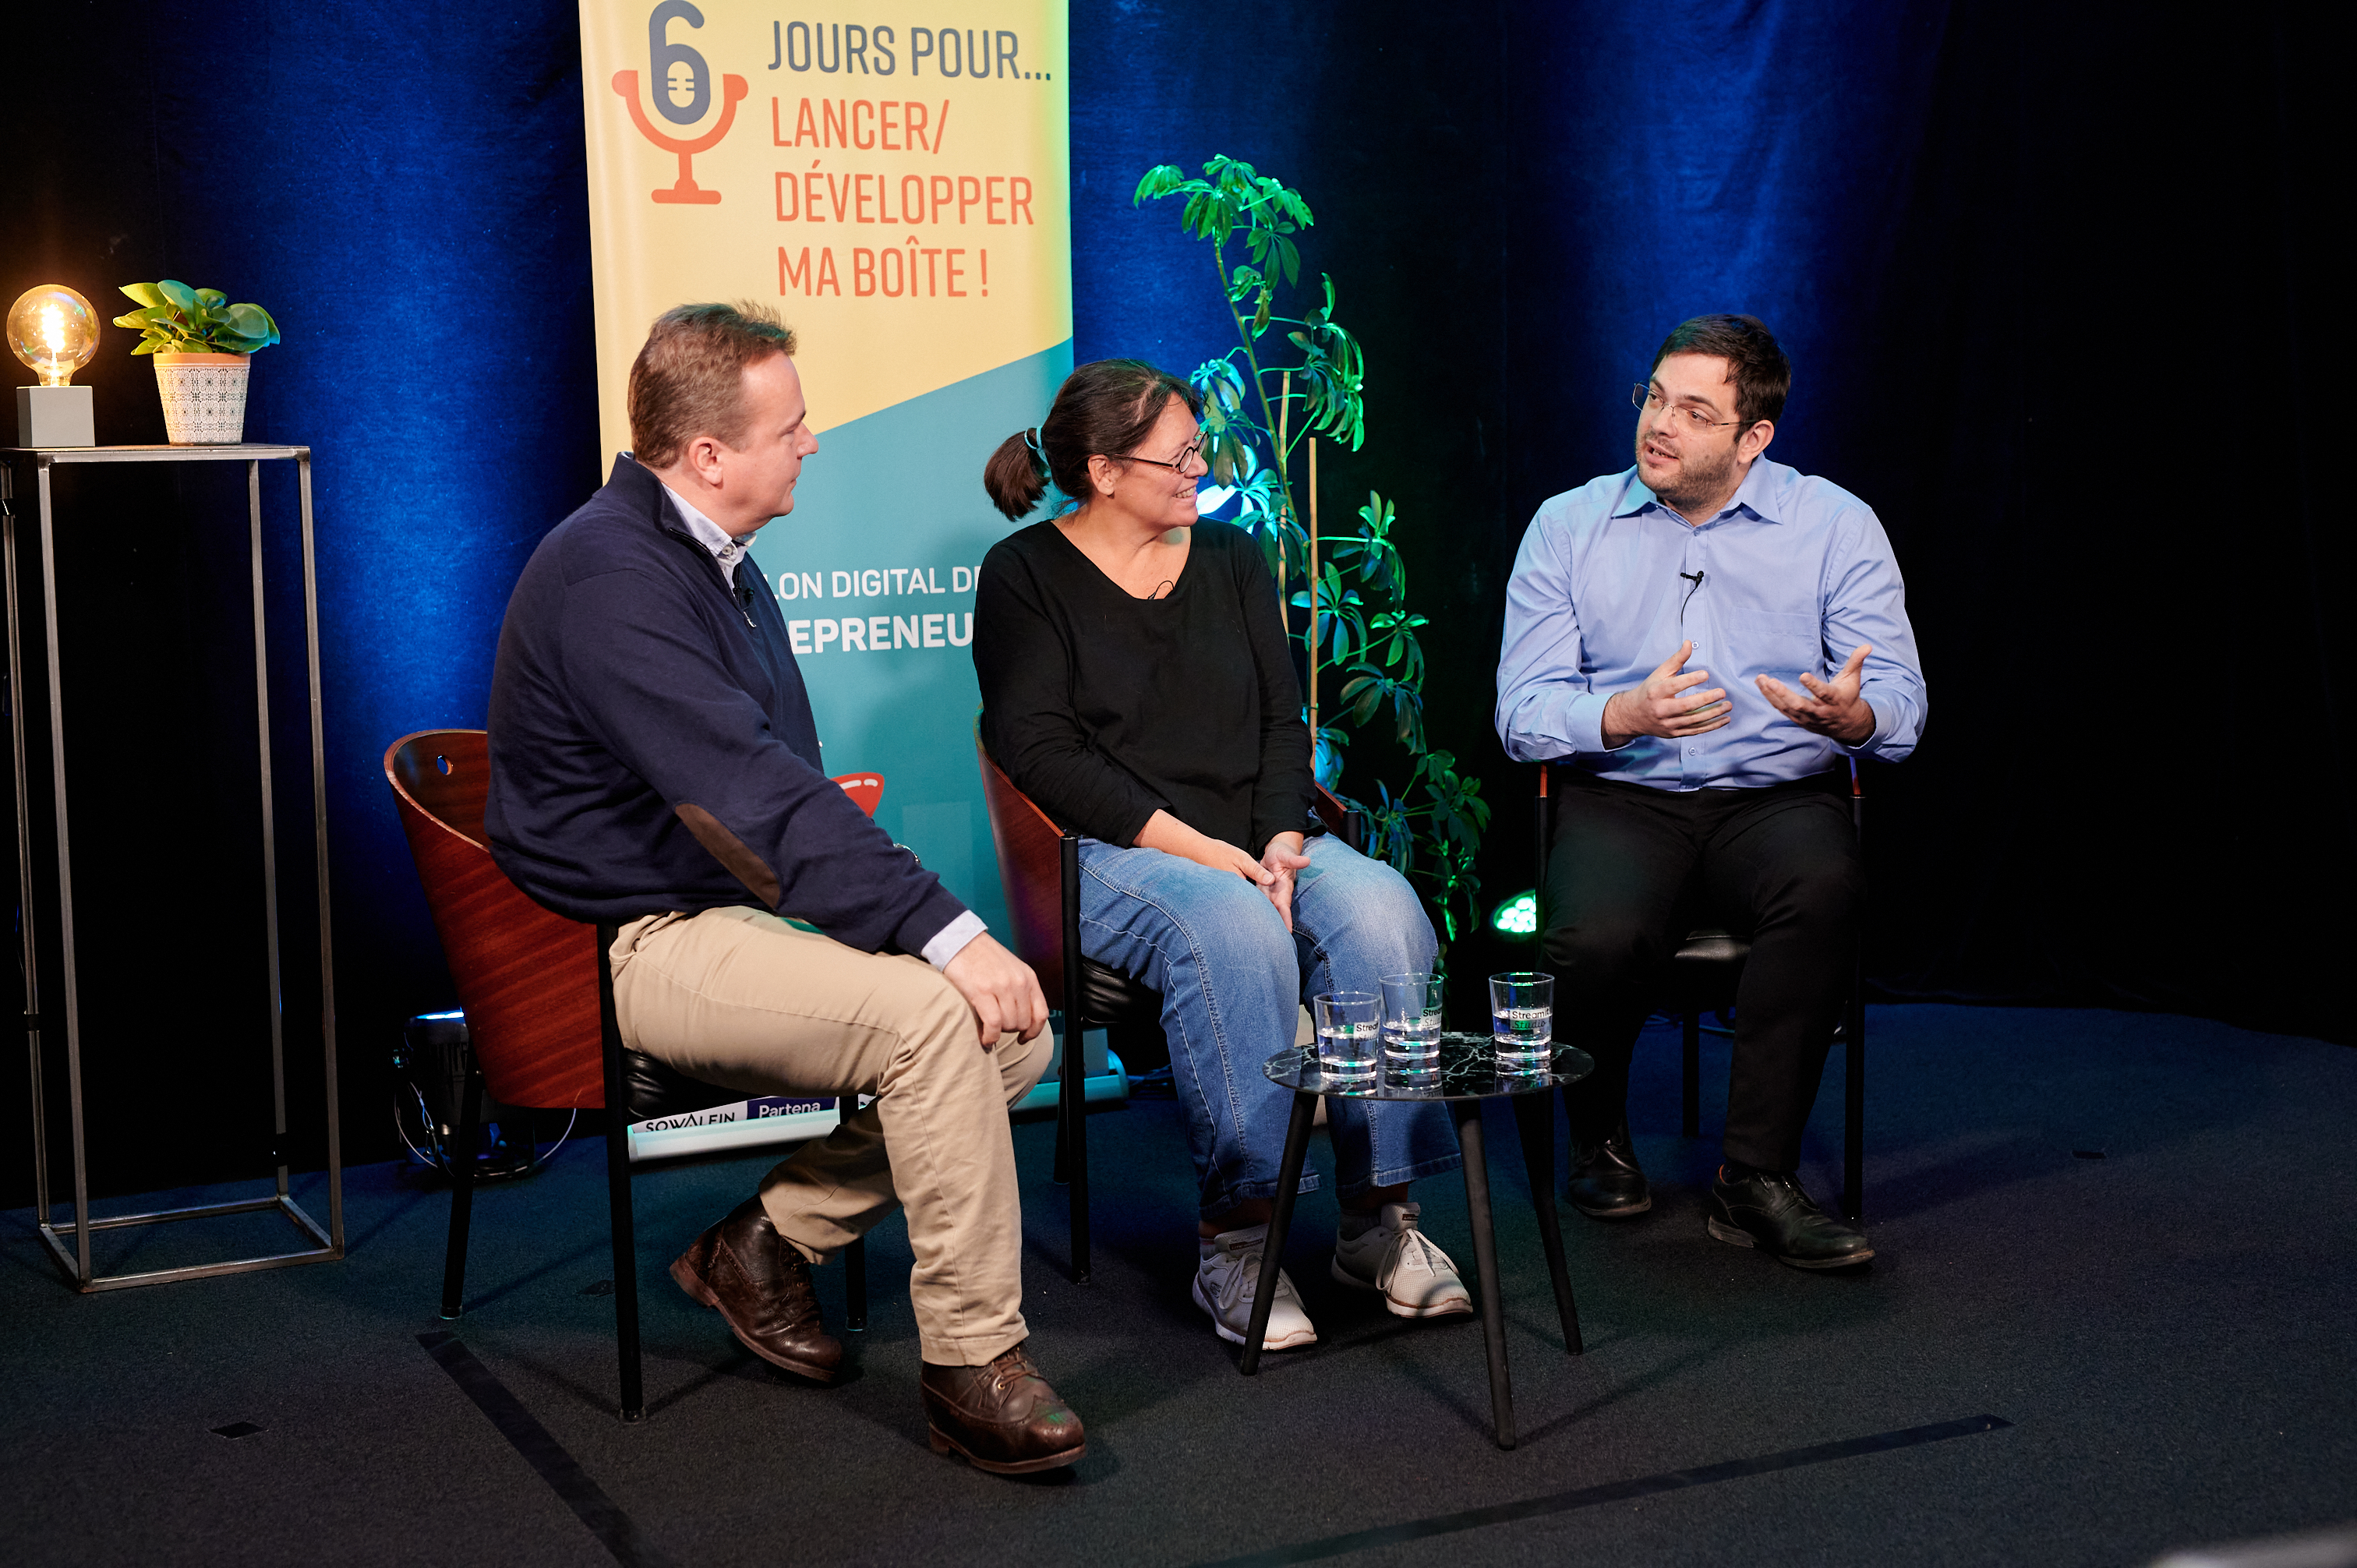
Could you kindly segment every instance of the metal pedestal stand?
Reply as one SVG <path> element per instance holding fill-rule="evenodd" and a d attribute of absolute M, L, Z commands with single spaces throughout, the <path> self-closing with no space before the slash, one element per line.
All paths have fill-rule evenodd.
<path fill-rule="evenodd" d="M 15 772 L 27 1032 L 30 1055 L 38 1214 L 41 1238 L 71 1283 L 85 1293 L 338 1259 L 344 1253 L 328 865 L 321 690 L 309 447 L 239 444 L 221 446 L 136 446 L 9 449 L 0 471 L 0 556 L 5 556 L 11 730 Z M 247 466 L 261 798 L 261 847 L 265 894 L 274 1122 L 275 1192 L 265 1197 L 91 1219 L 86 1154 L 50 471 L 57 465 L 199 462 L 242 461 Z M 308 686 L 313 816 L 319 920 L 328 1220 L 324 1230 L 289 1194 L 277 883 L 264 592 L 260 463 L 289 459 L 297 465 Z M 58 915 L 63 962 L 63 1020 L 71 1139 L 74 1218 L 69 1225 L 52 1222 L 41 1039 L 50 1022 L 39 1006 L 27 741 L 23 718 L 24 663 L 13 475 L 29 466 L 37 486 L 59 896 Z M 261 1210 L 277 1210 L 310 1245 L 285 1252 L 141 1273 L 95 1274 L 91 1253 L 91 1231 Z"/>

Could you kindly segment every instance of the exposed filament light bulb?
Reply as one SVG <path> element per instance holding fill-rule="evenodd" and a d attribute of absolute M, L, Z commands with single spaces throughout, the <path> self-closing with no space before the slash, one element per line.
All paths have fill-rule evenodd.
<path fill-rule="evenodd" d="M 43 387 L 69 386 L 71 376 L 95 355 L 100 323 L 88 301 L 76 291 L 60 285 L 41 285 L 24 293 L 11 308 L 6 326 L 9 346 L 19 360 L 34 371 Z"/>

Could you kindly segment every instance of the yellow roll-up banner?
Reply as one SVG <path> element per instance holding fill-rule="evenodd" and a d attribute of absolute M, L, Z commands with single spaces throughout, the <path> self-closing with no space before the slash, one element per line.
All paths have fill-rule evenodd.
<path fill-rule="evenodd" d="M 919 18 L 889 3 L 758 7 L 745 0 L 582 0 L 581 23 L 601 435 L 608 453 L 629 449 L 626 375 L 654 317 L 683 302 L 749 299 L 774 304 L 800 338 L 797 362 L 822 450 L 805 465 L 793 513 L 759 532 L 754 554 L 786 615 L 834 773 L 858 771 L 884 779 L 879 821 L 1004 935 L 1003 908 L 969 738 L 977 696 L 970 658 L 974 568 L 1006 528 L 980 490 L 982 463 L 1006 435 L 1039 423 L 1071 360 L 1066 16 L 1064 0 L 967 0 Z"/>

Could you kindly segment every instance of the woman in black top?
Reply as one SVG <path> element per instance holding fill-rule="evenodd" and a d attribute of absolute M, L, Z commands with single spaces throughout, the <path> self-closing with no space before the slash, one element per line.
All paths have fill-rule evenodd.
<path fill-rule="evenodd" d="M 1259 1066 L 1295 1040 L 1301 1003 L 1328 991 L 1377 991 L 1381 976 L 1430 970 L 1437 941 L 1420 902 L 1399 874 L 1320 832 L 1311 818 L 1310 743 L 1274 585 L 1255 541 L 1234 526 L 1197 517 L 1200 400 L 1186 383 L 1137 361 L 1103 360 L 1076 370 L 1040 427 L 1008 438 L 986 465 L 985 486 L 1003 513 L 1017 520 L 1041 501 L 1050 478 L 1071 504 L 996 545 L 980 568 L 973 647 L 984 703 L 982 735 L 991 757 L 1046 813 L 1082 832 L 1082 948 L 1160 993 L 1175 1082 L 1200 1180 L 1199 1267 L 1192 1292 L 1222 1337 L 1241 1344 L 1249 1316 L 1291 1098 Z M 1339 1282 L 1381 1292 L 1394 1315 L 1430 1317 L 1471 1310 L 1450 1260 L 1420 1231 L 1405 1184 L 1460 1163 L 1441 1105 L 1329 1100 L 1343 1213 L 1331 1273 Z M 1265 1348 L 1305 1346 L 1317 1335 L 1282 1275 Z"/>

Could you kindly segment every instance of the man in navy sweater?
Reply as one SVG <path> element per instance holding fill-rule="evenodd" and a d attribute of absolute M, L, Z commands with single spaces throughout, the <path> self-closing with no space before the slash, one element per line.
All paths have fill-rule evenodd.
<path fill-rule="evenodd" d="M 630 375 L 633 454 L 619 456 L 607 486 L 541 542 L 510 600 L 492 682 L 487 826 L 497 863 L 532 897 L 570 918 L 619 924 L 609 959 L 624 1041 L 694 1078 L 753 1092 L 874 1096 L 872 1103 L 771 1171 L 758 1190 L 673 1263 L 673 1278 L 764 1359 L 822 1383 L 838 1376 L 843 1347 L 822 1326 L 809 1270 L 902 1206 L 915 1257 L 910 1287 L 924 1362 L 920 1386 L 934 1447 L 996 1472 L 1028 1472 L 1072 1463 L 1084 1453 L 1082 1425 L 1028 1357 L 1020 1304 L 1021 1216 L 1006 1108 L 1035 1084 L 1047 1064 L 1046 1004 L 1035 975 L 825 776 L 809 701 L 776 603 L 745 549 L 760 527 L 791 510 L 802 462 L 815 453 L 789 330 L 760 306 L 680 306 L 657 321 Z"/>

